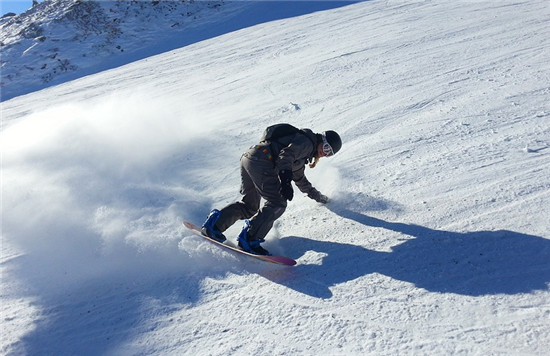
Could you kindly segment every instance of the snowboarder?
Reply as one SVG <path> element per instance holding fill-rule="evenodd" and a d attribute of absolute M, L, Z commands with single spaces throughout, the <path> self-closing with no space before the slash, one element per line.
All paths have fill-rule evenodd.
<path fill-rule="evenodd" d="M 328 202 L 328 198 L 313 187 L 305 175 L 305 165 L 309 163 L 310 168 L 314 168 L 320 158 L 332 156 L 341 149 L 342 143 L 340 136 L 334 131 L 327 131 L 315 134 L 311 129 L 303 129 L 299 130 L 288 124 L 278 124 L 268 127 L 265 131 L 260 143 L 252 147 L 242 155 L 240 163 L 241 171 L 241 188 L 242 200 L 228 205 L 220 210 L 215 209 L 211 211 L 201 229 L 202 233 L 222 243 L 226 238 L 222 233 L 238 220 L 246 219 L 245 226 L 238 237 L 238 245 L 245 251 L 261 255 L 269 255 L 268 251 L 260 245 L 272 227 L 274 222 L 282 215 L 286 208 L 287 202 L 293 199 L 294 191 L 291 183 L 293 180 L 299 190 L 315 201 L 324 204 Z M 266 201 L 260 210 L 260 201 L 261 197 Z"/>

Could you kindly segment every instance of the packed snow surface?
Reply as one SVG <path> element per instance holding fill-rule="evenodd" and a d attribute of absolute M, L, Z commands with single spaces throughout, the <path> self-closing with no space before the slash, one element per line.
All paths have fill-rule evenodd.
<path fill-rule="evenodd" d="M 548 0 L 510 1 L 388 1 L 365 2 L 265 23 L 218 36 L 116 68 L 2 102 L 2 229 L 1 354 L 43 355 L 545 355 L 550 349 L 550 6 Z M 268 236 L 265 247 L 273 253 L 297 259 L 296 267 L 277 266 L 221 249 L 184 229 L 183 219 L 200 225 L 210 210 L 239 199 L 239 155 L 258 140 L 267 124 L 287 122 L 319 132 L 333 128 L 341 134 L 345 145 L 335 157 L 322 159 L 316 168 L 305 171 L 312 183 L 332 200 L 323 206 L 298 193 Z M 226 233 L 233 241 L 242 226 L 237 223 Z"/>

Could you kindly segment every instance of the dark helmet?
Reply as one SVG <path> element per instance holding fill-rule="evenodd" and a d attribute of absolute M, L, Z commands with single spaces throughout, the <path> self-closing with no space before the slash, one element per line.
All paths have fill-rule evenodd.
<path fill-rule="evenodd" d="M 333 151 L 334 154 L 338 152 L 341 148 L 342 146 L 342 142 L 340 137 L 339 134 L 334 131 L 330 130 L 329 131 L 325 131 L 322 135 L 327 138 L 326 139 L 326 140 L 331 147 Z"/>

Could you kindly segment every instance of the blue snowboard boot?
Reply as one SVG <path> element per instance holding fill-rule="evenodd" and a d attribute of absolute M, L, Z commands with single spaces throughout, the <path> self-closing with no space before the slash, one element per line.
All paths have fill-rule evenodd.
<path fill-rule="evenodd" d="M 216 223 L 221 215 L 220 211 L 214 208 L 210 213 L 202 226 L 201 230 L 202 234 L 203 234 L 219 242 L 225 242 L 226 238 L 221 231 L 217 228 Z"/>
<path fill-rule="evenodd" d="M 245 226 L 239 235 L 238 239 L 238 246 L 245 251 L 251 253 L 259 255 L 270 255 L 267 250 L 260 246 L 260 243 L 266 240 L 248 240 L 249 236 L 248 235 L 248 231 L 250 226 L 250 222 L 247 218 L 245 221 Z"/>

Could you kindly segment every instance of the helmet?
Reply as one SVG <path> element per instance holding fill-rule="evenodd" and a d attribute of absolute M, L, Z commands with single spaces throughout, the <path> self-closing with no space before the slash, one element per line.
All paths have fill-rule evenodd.
<path fill-rule="evenodd" d="M 338 152 L 341 148 L 342 146 L 342 142 L 340 137 L 339 134 L 334 131 L 330 130 L 329 131 L 325 131 L 322 135 L 326 138 L 326 140 L 331 147 L 334 154 Z"/>

